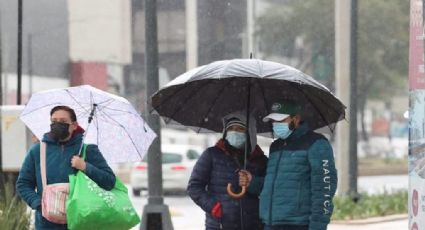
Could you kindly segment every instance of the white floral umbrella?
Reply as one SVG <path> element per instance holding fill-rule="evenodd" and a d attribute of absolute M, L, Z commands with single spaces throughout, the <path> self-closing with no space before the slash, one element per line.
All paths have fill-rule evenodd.
<path fill-rule="evenodd" d="M 124 98 L 103 91 L 88 85 L 64 88 L 44 91 L 33 94 L 20 116 L 20 118 L 35 135 L 41 140 L 44 134 L 50 131 L 50 112 L 53 107 L 60 105 L 68 106 L 75 110 L 79 125 L 86 130 L 84 138 L 84 143 L 91 144 L 97 144 L 105 159 L 110 163 L 129 162 L 140 161 L 147 152 L 149 147 L 156 135 L 145 122 L 131 104 Z M 90 123 L 89 121 L 90 116 L 92 118 Z"/>

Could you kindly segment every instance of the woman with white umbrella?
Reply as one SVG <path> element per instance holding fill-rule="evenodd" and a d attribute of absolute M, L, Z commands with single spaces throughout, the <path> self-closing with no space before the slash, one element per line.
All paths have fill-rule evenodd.
<path fill-rule="evenodd" d="M 22 198 L 32 209 L 36 210 L 35 224 L 37 229 L 67 229 L 66 221 L 65 204 L 67 188 L 64 184 L 69 182 L 68 176 L 75 173 L 78 170 L 84 171 L 86 175 L 94 181 L 101 187 L 106 190 L 111 190 L 115 184 L 115 176 L 111 168 L 110 168 L 96 145 L 88 145 L 86 152 L 86 158 L 84 159 L 78 155 L 83 139 L 84 130 L 78 125 L 76 114 L 72 108 L 65 106 L 56 106 L 51 111 L 50 121 L 51 119 L 50 131 L 43 136 L 41 142 L 34 144 L 29 151 L 22 165 L 16 185 L 18 193 Z M 52 199 L 49 195 L 47 185 L 55 186 L 63 190 L 64 197 L 57 199 L 59 208 L 58 210 L 54 210 L 46 204 Z M 52 215 L 51 212 L 58 212 Z"/>

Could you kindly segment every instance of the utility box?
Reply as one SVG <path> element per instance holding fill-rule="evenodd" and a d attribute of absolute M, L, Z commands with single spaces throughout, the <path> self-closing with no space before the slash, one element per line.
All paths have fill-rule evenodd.
<path fill-rule="evenodd" d="M 4 106 L 0 106 L 1 110 L 1 146 L 2 168 L 4 172 L 19 172 L 21 166 L 31 143 L 31 132 L 27 129 L 25 125 L 19 118 L 20 115 L 24 108 L 24 106 L 14 105 L 6 105 Z"/>

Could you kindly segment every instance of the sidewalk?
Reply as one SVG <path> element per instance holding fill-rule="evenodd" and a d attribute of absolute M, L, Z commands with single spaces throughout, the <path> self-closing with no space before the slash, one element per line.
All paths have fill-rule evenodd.
<path fill-rule="evenodd" d="M 407 217 L 404 219 L 391 221 L 387 221 L 378 223 L 366 224 L 335 224 L 333 223 L 328 226 L 328 230 L 380 230 L 401 230 L 408 229 L 408 221 Z"/>

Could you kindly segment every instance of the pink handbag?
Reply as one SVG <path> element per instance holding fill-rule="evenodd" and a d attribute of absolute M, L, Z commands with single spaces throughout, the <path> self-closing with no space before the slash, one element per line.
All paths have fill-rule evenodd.
<path fill-rule="evenodd" d="M 47 185 L 46 172 L 46 143 L 41 141 L 40 146 L 40 165 L 41 177 L 43 186 L 42 201 L 42 216 L 51 222 L 59 224 L 67 224 L 66 215 L 66 201 L 68 197 L 69 191 L 69 183 L 58 183 Z"/>

